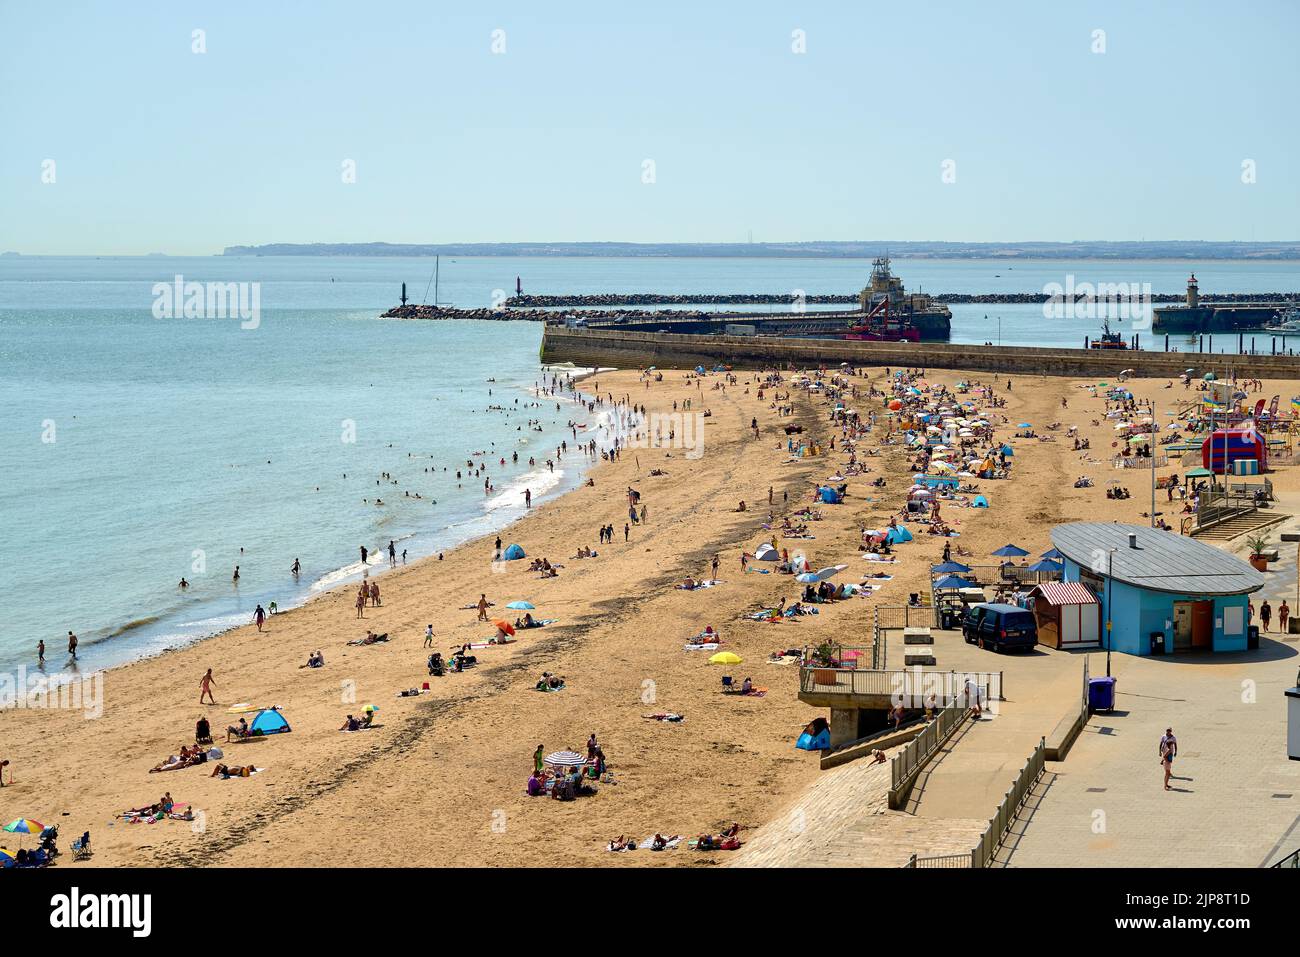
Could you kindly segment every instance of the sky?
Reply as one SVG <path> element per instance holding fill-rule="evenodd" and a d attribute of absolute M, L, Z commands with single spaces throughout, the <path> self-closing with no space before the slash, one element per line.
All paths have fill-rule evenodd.
<path fill-rule="evenodd" d="M 773 242 L 830 240 L 1070 241 L 1096 239 L 1296 240 L 1300 203 L 1300 4 L 1294 0 L 1217 2 L 789 2 L 517 3 L 479 2 L 96 2 L 0 0 L 0 253 L 211 255 L 230 245 L 290 242 Z"/>

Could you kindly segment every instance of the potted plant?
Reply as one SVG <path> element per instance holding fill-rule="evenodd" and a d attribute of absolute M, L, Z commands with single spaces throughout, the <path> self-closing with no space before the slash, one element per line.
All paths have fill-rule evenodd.
<path fill-rule="evenodd" d="M 1250 552 L 1249 562 L 1257 571 L 1264 572 L 1268 570 L 1268 559 L 1265 553 L 1269 544 L 1266 535 L 1247 535 L 1246 542 Z"/>

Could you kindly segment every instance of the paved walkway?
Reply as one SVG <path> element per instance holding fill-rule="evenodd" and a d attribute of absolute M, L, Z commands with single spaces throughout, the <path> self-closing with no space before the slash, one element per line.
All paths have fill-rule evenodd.
<path fill-rule="evenodd" d="M 1116 713 L 1094 715 L 1064 762 L 1048 764 L 1049 772 L 1005 857 L 1011 866 L 1214 867 L 1255 867 L 1270 863 L 1300 847 L 1300 763 L 1286 759 L 1284 688 L 1294 686 L 1300 657 L 1295 635 L 1288 641 L 1265 639 L 1259 652 L 1150 659 L 1113 655 L 1113 673 L 1118 677 Z M 1171 791 L 1164 792 L 1157 748 L 1165 727 L 1172 726 L 1180 744 Z"/>

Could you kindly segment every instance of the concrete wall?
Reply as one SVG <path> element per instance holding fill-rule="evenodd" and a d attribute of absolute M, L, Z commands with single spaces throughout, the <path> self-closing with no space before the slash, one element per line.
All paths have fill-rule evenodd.
<path fill-rule="evenodd" d="M 858 366 L 926 367 L 1001 373 L 1113 378 L 1123 369 L 1132 368 L 1140 375 L 1174 378 L 1187 368 L 1224 375 L 1230 369 L 1238 375 L 1266 378 L 1300 378 L 1300 356 L 1231 356 L 1190 353 L 1130 352 L 916 343 L 885 343 L 832 340 L 706 336 L 593 329 L 580 330 L 546 327 L 540 356 L 545 363 L 569 362 L 586 367 L 640 368 L 651 364 L 670 369 L 725 364 L 742 369 L 827 366 L 836 368 L 842 361 Z"/>

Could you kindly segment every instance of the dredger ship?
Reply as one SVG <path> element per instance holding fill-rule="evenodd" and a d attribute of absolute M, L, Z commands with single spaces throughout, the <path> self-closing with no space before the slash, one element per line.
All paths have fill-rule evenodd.
<path fill-rule="evenodd" d="M 889 256 L 874 259 L 869 285 L 861 291 L 859 300 L 864 319 L 851 326 L 841 337 L 845 339 L 877 341 L 948 341 L 951 329 L 951 311 L 946 305 L 934 303 L 930 296 L 920 293 L 907 293 L 900 278 L 891 273 Z"/>

